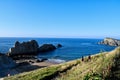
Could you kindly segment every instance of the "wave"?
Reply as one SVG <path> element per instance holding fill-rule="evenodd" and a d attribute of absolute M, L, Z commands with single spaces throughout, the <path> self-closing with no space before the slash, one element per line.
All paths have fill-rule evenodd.
<path fill-rule="evenodd" d="M 57 64 L 62 63 L 66 62 L 67 61 L 60 59 L 48 59 L 48 61 L 54 63 L 59 63 Z"/>

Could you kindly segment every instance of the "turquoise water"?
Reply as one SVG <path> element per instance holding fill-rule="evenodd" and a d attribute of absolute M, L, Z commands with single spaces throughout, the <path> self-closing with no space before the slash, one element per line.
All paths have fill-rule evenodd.
<path fill-rule="evenodd" d="M 115 47 L 108 46 L 104 45 L 101 45 L 97 44 L 98 42 L 102 40 L 103 39 L 84 39 L 80 38 L 82 39 L 68 38 L 0 38 L 0 52 L 4 53 L 8 52 L 9 48 L 11 48 L 17 40 L 18 41 L 22 42 L 25 41 L 32 40 L 32 39 L 36 40 L 39 44 L 40 45 L 48 43 L 56 45 L 59 43 L 63 45 L 63 47 L 55 50 L 56 51 L 47 52 L 45 53 L 41 53 L 37 56 L 41 58 L 56 59 L 61 59 L 67 61 L 77 59 L 82 57 L 83 56 L 91 55 L 94 54 L 98 53 L 102 50 L 103 51 L 110 51 L 114 49 Z"/>

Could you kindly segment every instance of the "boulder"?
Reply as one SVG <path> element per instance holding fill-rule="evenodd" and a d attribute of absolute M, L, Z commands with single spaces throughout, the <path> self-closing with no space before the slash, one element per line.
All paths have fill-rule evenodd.
<path fill-rule="evenodd" d="M 63 46 L 61 44 L 57 44 L 57 48 L 59 48 Z"/>
<path fill-rule="evenodd" d="M 120 40 L 119 40 L 112 38 L 105 38 L 104 40 L 98 43 L 99 44 L 101 44 L 113 46 L 120 46 Z"/>
<path fill-rule="evenodd" d="M 8 55 L 12 55 L 23 54 L 34 54 L 38 52 L 39 45 L 38 45 L 37 41 L 33 40 L 30 41 L 21 43 L 18 41 L 17 40 L 14 46 L 15 47 L 10 48 L 8 53 L 10 54 Z"/>
<path fill-rule="evenodd" d="M 39 52 L 46 52 L 51 51 L 56 49 L 56 47 L 54 45 L 50 44 L 44 44 L 40 47 L 39 48 Z"/>
<path fill-rule="evenodd" d="M 47 58 L 40 58 L 42 59 L 39 58 L 35 61 L 38 62 L 42 62 L 48 60 Z"/>

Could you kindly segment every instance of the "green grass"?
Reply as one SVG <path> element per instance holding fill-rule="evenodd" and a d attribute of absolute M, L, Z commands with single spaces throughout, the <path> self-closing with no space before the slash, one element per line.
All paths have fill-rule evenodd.
<path fill-rule="evenodd" d="M 56 73 L 58 67 L 54 66 L 56 67 L 52 66 L 51 67 L 45 68 L 40 69 L 29 72 L 24 73 L 13 76 L 6 78 L 4 79 L 7 80 L 41 80 L 46 77 Z"/>
<path fill-rule="evenodd" d="M 116 60 L 116 58 L 120 56 L 120 47 L 119 47 L 114 50 L 110 52 L 103 52 L 92 56 L 91 60 L 88 60 L 88 56 L 87 58 L 86 56 L 84 61 L 81 61 L 81 59 L 75 60 L 61 64 L 57 65 L 54 65 L 46 68 L 38 69 L 33 71 L 20 74 L 14 75 L 16 76 L 6 77 L 5 80 L 49 80 L 53 78 L 56 80 L 105 80 L 106 78 L 106 77 L 110 76 L 111 71 L 111 67 L 115 66 Z"/>

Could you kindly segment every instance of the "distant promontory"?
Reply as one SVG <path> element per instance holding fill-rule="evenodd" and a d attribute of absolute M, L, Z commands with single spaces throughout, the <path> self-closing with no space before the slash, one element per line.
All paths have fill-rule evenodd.
<path fill-rule="evenodd" d="M 107 38 L 109 37 L 106 38 L 102 41 L 97 44 L 102 44 L 112 46 L 120 46 L 120 40 L 112 38 Z"/>

